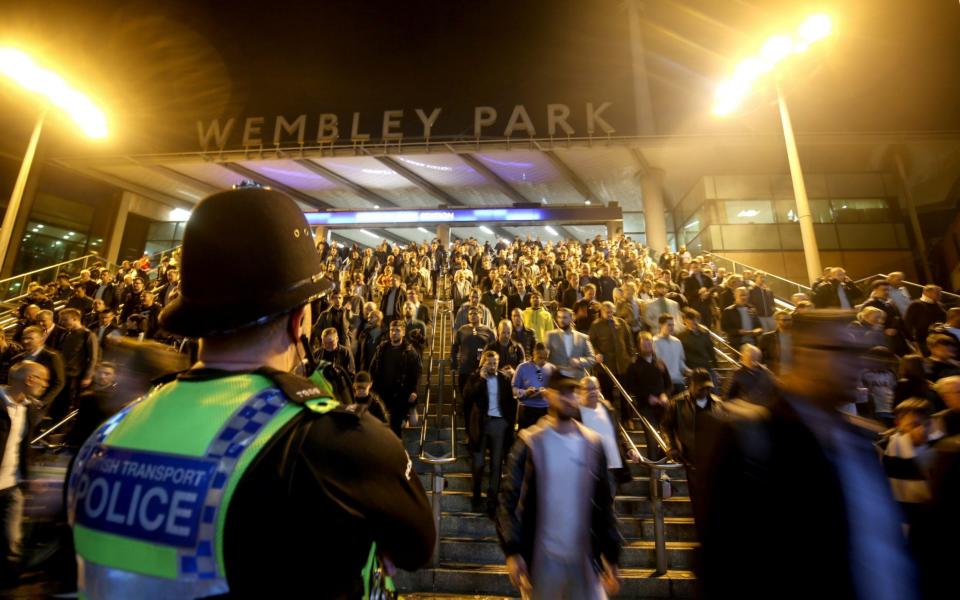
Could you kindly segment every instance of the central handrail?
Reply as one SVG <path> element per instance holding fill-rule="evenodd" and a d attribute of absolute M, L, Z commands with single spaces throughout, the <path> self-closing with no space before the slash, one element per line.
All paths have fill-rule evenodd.
<path fill-rule="evenodd" d="M 749 265 L 745 263 L 708 251 L 703 251 L 701 255 L 727 262 L 734 266 L 734 273 L 736 273 L 736 267 L 739 266 L 741 272 L 744 270 L 749 270 L 763 274 L 765 278 L 771 278 L 788 285 L 789 287 L 797 288 L 797 292 L 806 293 L 812 293 L 812 287 L 799 283 L 771 273 L 763 269 Z"/>
<path fill-rule="evenodd" d="M 450 464 L 457 460 L 456 401 L 451 402 L 450 429 L 450 453 L 443 456 L 435 456 L 426 450 L 429 422 L 429 413 L 432 396 L 432 377 L 435 364 L 439 367 L 439 379 L 438 383 L 439 397 L 437 401 L 437 418 L 440 422 L 443 418 L 444 378 L 446 362 L 443 356 L 446 347 L 445 336 L 453 332 L 448 332 L 447 319 L 453 320 L 449 307 L 445 306 L 442 312 L 439 308 L 441 303 L 446 304 L 446 300 L 441 297 L 447 275 L 445 270 L 438 280 L 439 290 L 435 292 L 434 319 L 434 328 L 431 345 L 431 358 L 428 366 L 427 385 L 427 392 L 425 398 L 423 422 L 421 426 L 419 445 L 418 459 L 425 464 L 437 465 Z"/>
<path fill-rule="evenodd" d="M 855 280 L 854 279 L 854 284 L 861 285 L 859 284 L 878 279 L 886 279 L 890 274 L 877 273 Z M 901 284 L 922 291 L 925 285 L 905 280 L 901 280 Z M 960 301 L 960 295 L 954 293 L 941 290 L 941 295 L 949 297 L 955 301 Z"/>
<path fill-rule="evenodd" d="M 712 330 L 701 324 L 698 326 L 700 327 L 709 334 L 714 342 L 714 352 L 719 355 L 728 362 L 736 366 L 739 366 L 739 361 L 733 358 L 731 355 L 739 355 L 739 351 L 731 346 L 724 338 Z M 725 352 L 716 346 L 716 344 L 722 345 L 729 353 Z"/>
<path fill-rule="evenodd" d="M 604 371 L 618 389 L 623 398 L 625 398 L 643 427 L 646 434 L 652 438 L 661 449 L 666 453 L 672 451 L 670 447 L 656 429 L 649 421 L 639 410 L 636 405 L 635 401 L 615 376 L 606 364 L 602 363 L 598 363 Z M 648 466 L 662 470 L 670 470 L 683 468 L 683 464 L 660 461 L 648 461 Z"/>

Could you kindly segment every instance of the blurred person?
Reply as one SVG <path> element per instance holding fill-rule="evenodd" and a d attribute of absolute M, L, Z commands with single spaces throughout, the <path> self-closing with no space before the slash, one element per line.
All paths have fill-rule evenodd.
<path fill-rule="evenodd" d="M 55 350 L 59 350 L 61 341 L 63 336 L 66 332 L 64 328 L 55 322 L 54 312 L 51 310 L 41 310 L 37 316 L 37 325 L 42 329 L 44 340 L 44 344 L 48 347 Z"/>
<path fill-rule="evenodd" d="M 516 280 L 515 287 L 515 292 L 508 297 L 508 310 L 511 311 L 516 308 L 518 308 L 522 311 L 528 308 L 531 303 L 531 297 L 526 285 L 526 281 L 523 278 Z"/>
<path fill-rule="evenodd" d="M 113 276 L 108 270 L 103 270 L 100 275 L 100 284 L 90 296 L 95 300 L 102 300 L 106 307 L 116 310 L 119 306 L 121 300 L 119 292 L 116 285 L 113 280 Z"/>
<path fill-rule="evenodd" d="M 23 348 L 20 344 L 7 340 L 6 333 L 0 327 L 0 385 L 5 384 L 7 381 L 9 370 L 18 356 L 23 352 Z"/>
<path fill-rule="evenodd" d="M 960 307 L 952 307 L 946 311 L 946 318 L 945 322 L 931 326 L 931 332 L 949 335 L 955 339 L 959 347 L 960 345 Z"/>
<path fill-rule="evenodd" d="M 490 468 L 485 511 L 491 517 L 495 516 L 499 493 L 503 462 L 512 440 L 517 411 L 517 403 L 514 397 L 509 376 L 498 369 L 499 358 L 496 352 L 489 350 L 483 352 L 478 371 L 470 374 L 463 391 L 464 418 L 466 425 L 468 445 L 472 455 L 472 490 L 471 507 L 474 513 L 484 511 L 481 494 L 487 450 L 490 455 Z"/>
<path fill-rule="evenodd" d="M 482 352 L 497 337 L 493 330 L 480 324 L 480 306 L 469 306 L 467 313 L 469 322 L 456 330 L 452 342 L 450 359 L 452 365 L 456 365 L 458 390 L 461 397 L 469 376 L 477 370 Z"/>
<path fill-rule="evenodd" d="M 21 317 L 18 321 L 16 331 L 13 337 L 13 341 L 20 343 L 22 341 L 23 331 L 28 327 L 33 326 L 37 326 L 38 322 L 38 316 L 41 310 L 39 306 L 35 304 L 28 304 L 23 307 L 23 312 Z"/>
<path fill-rule="evenodd" d="M 644 329 L 643 315 L 643 311 L 641 303 L 637 296 L 637 285 L 633 281 L 624 284 L 622 288 L 624 296 L 616 305 L 616 316 L 624 320 L 630 328 L 631 332 L 631 338 Z"/>
<path fill-rule="evenodd" d="M 873 307 L 882 311 L 885 315 L 883 332 L 886 337 L 885 344 L 898 355 L 905 355 L 909 350 L 902 332 L 903 328 L 901 314 L 890 298 L 891 288 L 890 284 L 884 280 L 876 280 L 871 286 L 870 296 L 859 308 Z"/>
<path fill-rule="evenodd" d="M 909 354 L 900 359 L 898 378 L 894 392 L 894 398 L 893 403 L 894 407 L 906 400 L 913 397 L 924 399 L 930 402 L 934 412 L 944 409 L 942 400 L 936 392 L 928 378 L 926 370 L 926 360 L 921 354 Z"/>
<path fill-rule="evenodd" d="M 917 344 L 924 356 L 929 356 L 926 340 L 931 326 L 946 319 L 946 312 L 940 303 L 941 293 L 940 285 L 925 285 L 920 298 L 911 302 L 908 307 L 903 319 L 904 328 L 907 339 Z"/>
<path fill-rule="evenodd" d="M 557 321 L 559 328 L 548 332 L 545 343 L 551 362 L 559 369 L 563 371 L 569 376 L 579 380 L 587 375 L 587 370 L 593 367 L 596 361 L 595 354 L 588 336 L 578 331 L 573 328 L 573 314 L 571 310 L 564 308 L 557 310 Z"/>
<path fill-rule="evenodd" d="M 66 380 L 62 355 L 57 351 L 45 346 L 43 342 L 43 330 L 38 326 L 30 326 L 23 333 L 23 352 L 12 360 L 14 364 L 26 361 L 36 362 L 47 369 L 48 384 L 42 395 L 36 398 L 40 406 L 36 414 L 38 419 L 46 415 L 52 405 L 65 386 Z"/>
<path fill-rule="evenodd" d="M 91 309 L 87 312 L 82 314 L 82 324 L 89 329 L 93 329 L 98 325 L 100 312 L 107 308 L 102 300 L 94 300 Z"/>
<path fill-rule="evenodd" d="M 534 345 L 536 342 L 534 331 L 526 327 L 523 317 L 523 312 L 519 309 L 515 309 L 510 313 L 512 328 L 513 328 L 512 339 L 519 344 L 524 350 L 525 356 L 531 356 Z"/>
<path fill-rule="evenodd" d="M 866 306 L 859 310 L 854 321 L 850 325 L 851 335 L 858 338 L 861 343 L 868 346 L 887 345 L 887 339 L 884 333 L 884 323 L 886 316 L 883 310 L 872 306 Z"/>
<path fill-rule="evenodd" d="M 617 280 L 610 274 L 605 266 L 601 265 L 597 269 L 594 275 L 594 284 L 597 288 L 597 301 L 602 302 L 613 302 L 613 291 L 617 288 L 618 284 Z"/>
<path fill-rule="evenodd" d="M 714 343 L 708 329 L 700 323 L 701 315 L 697 310 L 688 307 L 683 310 L 684 330 L 676 336 L 680 341 L 684 351 L 685 363 L 690 370 L 705 369 L 712 374 L 717 363 Z"/>
<path fill-rule="evenodd" d="M 469 323 L 469 312 L 474 309 L 478 312 L 481 324 L 485 327 L 492 330 L 496 325 L 490 312 L 487 308 L 480 303 L 480 293 L 477 289 L 470 292 L 468 301 L 461 305 L 456 314 L 453 325 L 454 331 L 456 331 L 465 325 Z"/>
<path fill-rule="evenodd" d="M 300 595 L 322 583 L 323 593 L 331 597 L 360 597 L 365 587 L 364 568 L 375 550 L 386 564 L 415 570 L 431 556 L 436 533 L 427 499 L 401 443 L 372 416 L 360 414 L 330 394 L 321 372 L 299 377 L 312 323 L 310 301 L 323 291 L 320 260 L 301 209 L 290 199 L 277 191 L 247 188 L 210 195 L 195 206 L 184 233 L 182 294 L 163 310 L 162 327 L 176 335 L 199 339 L 199 361 L 188 371 L 166 377 L 128 411 L 122 411 L 80 451 L 71 472 L 67 498 L 77 552 L 80 595 L 113 598 L 171 598 L 240 595 L 255 597 Z M 143 519 L 111 520 L 91 502 L 100 484 L 127 500 L 138 494 L 139 485 L 167 498 L 180 498 L 181 505 L 153 505 L 172 525 L 158 538 L 144 508 Z M 315 540 L 308 553 L 286 552 L 282 561 L 271 561 L 271 577 L 263 577 L 262 565 L 270 550 L 294 548 L 302 540 Z M 257 281 L 257 293 L 241 302 L 230 302 L 238 281 Z M 102 467 L 118 455 L 133 463 L 138 471 L 112 472 Z M 150 479 L 150 473 L 182 470 L 197 477 Z M 202 548 L 182 561 L 175 548 Z M 218 548 L 216 558 L 203 549 Z M 141 548 L 133 555 L 123 549 Z"/>
<path fill-rule="evenodd" d="M 145 280 L 139 277 L 134 277 L 128 290 L 126 290 L 122 299 L 122 306 L 120 314 L 120 320 L 125 323 L 131 315 L 141 312 L 145 290 Z"/>
<path fill-rule="evenodd" d="M 677 302 L 666 297 L 668 289 L 667 284 L 662 281 L 657 281 L 654 285 L 654 298 L 644 304 L 643 315 L 644 313 L 644 320 L 649 330 L 654 332 L 659 331 L 660 327 L 659 319 L 661 315 L 666 314 L 672 316 L 678 323 L 681 319 L 680 308 Z"/>
<path fill-rule="evenodd" d="M 92 297 L 98 287 L 99 287 L 96 281 L 91 278 L 91 270 L 87 269 L 82 269 L 79 273 L 78 280 L 74 287 L 75 291 L 83 287 L 86 297 Z"/>
<path fill-rule="evenodd" d="M 862 297 L 862 292 L 848 276 L 842 267 L 831 268 L 828 278 L 818 286 L 815 287 L 813 301 L 816 307 L 821 309 L 828 308 L 835 308 L 850 309 L 856 306 Z"/>
<path fill-rule="evenodd" d="M 625 379 L 624 386 L 631 396 L 639 413 L 647 419 L 653 427 L 659 428 L 665 408 L 673 391 L 673 385 L 670 373 L 663 361 L 658 358 L 654 351 L 654 338 L 649 332 L 641 332 L 637 339 L 638 355 L 628 369 Z M 631 398 L 622 398 L 621 417 L 623 423 L 633 419 L 633 412 L 628 405 Z M 647 448 L 649 459 L 656 461 L 663 457 L 663 450 L 655 443 L 650 443 Z"/>
<path fill-rule="evenodd" d="M 764 406 L 771 404 L 776 386 L 773 375 L 762 363 L 762 354 L 758 347 L 751 344 L 744 344 L 740 349 L 741 364 L 728 381 L 727 388 L 724 393 L 724 398 L 728 400 L 739 399 L 759 405 Z"/>
<path fill-rule="evenodd" d="M 317 357 L 318 360 L 328 362 L 342 369 L 349 377 L 352 381 L 356 371 L 353 355 L 347 347 L 339 343 L 339 334 L 335 328 L 329 327 L 321 332 L 321 344 Z"/>
<path fill-rule="evenodd" d="M 926 337 L 926 344 L 929 354 L 925 361 L 925 367 L 929 380 L 935 384 L 941 378 L 960 374 L 960 363 L 956 361 L 957 349 L 957 344 L 952 336 L 944 334 L 932 334 Z"/>
<path fill-rule="evenodd" d="M 547 402 L 543 394 L 547 382 L 556 368 L 553 364 L 548 362 L 548 352 L 546 346 L 538 341 L 533 348 L 530 360 L 520 364 L 513 375 L 512 384 L 514 395 L 518 400 L 520 404 L 518 409 L 517 426 L 520 431 L 534 424 L 547 413 Z"/>
<path fill-rule="evenodd" d="M 757 312 L 757 316 L 764 330 L 768 332 L 774 330 L 775 326 L 773 315 L 776 310 L 775 297 L 773 292 L 766 283 L 766 273 L 759 272 L 754 275 L 753 285 L 749 289 L 749 296 L 748 301 L 750 305 L 754 307 Z"/>
<path fill-rule="evenodd" d="M 314 346 L 320 346 L 321 340 L 322 332 L 329 328 L 333 328 L 338 333 L 338 339 L 348 340 L 350 331 L 350 311 L 344 304 L 344 293 L 337 291 L 329 295 L 330 303 L 326 310 L 320 313 L 314 325 L 312 335 Z"/>
<path fill-rule="evenodd" d="M 119 327 L 115 324 L 116 316 L 112 309 L 106 308 L 99 313 L 97 322 L 91 329 L 96 336 L 101 349 L 105 348 L 108 339 L 112 336 L 116 336 L 120 335 Z"/>
<path fill-rule="evenodd" d="M 581 423 L 600 437 L 603 445 L 608 471 L 610 475 L 611 494 L 616 496 L 616 484 L 624 484 L 632 480 L 627 461 L 638 461 L 638 454 L 631 448 L 628 452 L 620 441 L 618 418 L 613 406 L 604 398 L 599 381 L 593 376 L 587 376 L 581 380 L 584 392 L 581 398 L 579 415 L 575 418 Z"/>
<path fill-rule="evenodd" d="M 886 281 L 890 287 L 890 300 L 896 307 L 901 317 L 905 317 L 908 308 L 911 301 L 911 296 L 903 284 L 904 272 L 892 272 L 887 275 Z"/>
<path fill-rule="evenodd" d="M 508 376 L 512 377 L 515 370 L 521 363 L 525 361 L 525 354 L 522 347 L 512 339 L 512 326 L 510 321 L 502 320 L 498 326 L 496 339 L 486 346 L 485 350 L 491 350 L 497 353 L 500 367 Z"/>
<path fill-rule="evenodd" d="M 99 360 L 100 346 L 95 335 L 82 325 L 79 312 L 74 309 L 63 309 L 59 315 L 66 333 L 61 339 L 60 350 L 64 367 L 64 387 L 50 408 L 48 416 L 56 423 L 75 408 L 77 399 L 80 393 L 91 385 L 96 365 Z"/>
<path fill-rule="evenodd" d="M 365 325 L 358 335 L 358 352 L 359 356 L 355 356 L 355 367 L 360 370 L 368 370 L 381 340 L 384 330 L 382 321 L 384 316 L 379 310 L 373 309 L 369 314 Z"/>
<path fill-rule="evenodd" d="M 522 310 L 522 317 L 525 327 L 533 332 L 535 342 L 544 342 L 548 331 L 554 329 L 554 320 L 552 315 L 543 305 L 542 295 L 538 292 L 534 292 L 529 295 L 530 305 L 526 308 Z"/>
<path fill-rule="evenodd" d="M 685 361 L 683 346 L 679 339 L 673 335 L 674 331 L 674 318 L 668 314 L 661 314 L 659 318 L 659 327 L 658 334 L 653 338 L 656 355 L 664 364 L 667 368 L 673 383 L 674 394 L 685 388 L 685 377 L 689 371 Z"/>
<path fill-rule="evenodd" d="M 583 389 L 579 380 L 568 378 L 558 371 L 551 376 L 545 392 L 550 406 L 548 416 L 535 426 L 522 430 L 510 453 L 497 519 L 497 532 L 506 561 L 508 576 L 523 596 L 538 600 L 573 598 L 580 600 L 598 600 L 619 591 L 618 567 L 623 540 L 618 530 L 603 443 L 599 436 L 575 420 L 580 408 Z"/>
<path fill-rule="evenodd" d="M 923 399 L 911 398 L 898 405 L 895 411 L 895 431 L 879 446 L 883 452 L 882 462 L 892 490 L 894 498 L 900 505 L 904 525 L 908 532 L 920 520 L 926 518 L 931 500 L 929 477 L 935 454 L 934 448 L 930 444 L 930 404 Z"/>
<path fill-rule="evenodd" d="M 400 277 L 395 275 L 387 278 L 382 296 L 380 302 L 379 310 L 383 313 L 385 322 L 391 323 L 396 319 L 402 319 L 402 307 L 406 299 L 406 293 L 400 286 Z"/>
<path fill-rule="evenodd" d="M 894 421 L 894 402 L 897 379 L 898 358 L 887 346 L 874 346 L 867 351 L 866 358 L 866 365 L 861 377 L 860 385 L 865 393 L 862 398 L 858 398 L 857 411 L 859 416 L 876 420 L 888 427 L 892 426 Z"/>
<path fill-rule="evenodd" d="M 354 403 L 361 405 L 365 411 L 386 425 L 390 425 L 390 414 L 385 404 L 378 394 L 372 389 L 373 385 L 373 381 L 369 372 L 365 371 L 358 371 L 354 379 L 352 388 Z"/>
<path fill-rule="evenodd" d="M 84 315 L 92 310 L 94 301 L 87 294 L 87 288 L 84 286 L 78 286 L 75 291 L 74 295 L 70 297 L 66 304 L 66 308 L 70 308 L 78 310 L 82 316 Z"/>
<path fill-rule="evenodd" d="M 428 331 L 432 326 L 432 315 L 429 307 L 421 303 L 421 297 L 419 292 L 415 290 L 412 290 L 407 293 L 408 302 L 412 303 L 415 309 L 414 318 L 423 323 Z"/>
<path fill-rule="evenodd" d="M 427 340 L 427 327 L 424 322 L 416 318 L 417 310 L 415 304 L 408 300 L 403 305 L 402 311 L 405 328 L 406 341 L 410 343 L 416 350 L 422 354 Z"/>
<path fill-rule="evenodd" d="M 137 313 L 140 317 L 140 326 L 143 331 L 145 339 L 151 340 L 156 338 L 160 330 L 159 318 L 162 308 L 156 301 L 156 295 L 151 292 L 144 292 L 141 297 L 141 305 Z"/>
<path fill-rule="evenodd" d="M 573 309 L 575 317 L 574 327 L 578 331 L 585 334 L 589 333 L 589 328 L 599 315 L 600 305 L 596 298 L 597 287 L 592 283 L 588 283 L 582 287 L 583 297 L 575 303 Z"/>
<path fill-rule="evenodd" d="M 78 448 L 90 437 L 98 427 L 122 408 L 122 400 L 117 399 L 117 369 L 115 363 L 102 361 L 97 364 L 94 374 L 92 385 L 80 394 L 77 401 L 78 415 L 63 441 L 67 446 Z"/>
<path fill-rule="evenodd" d="M 635 351 L 632 332 L 626 322 L 615 315 L 615 306 L 612 301 L 601 302 L 599 317 L 591 326 L 588 334 L 595 353 L 595 358 L 597 365 L 605 364 L 618 381 L 622 379 L 632 361 Z M 602 367 L 598 366 L 595 371 L 605 398 L 614 398 L 619 396 L 612 379 Z"/>
<path fill-rule="evenodd" d="M 755 310 L 748 302 L 749 292 L 745 287 L 737 287 L 733 292 L 734 302 L 722 310 L 720 327 L 727 338 L 728 343 L 734 348 L 738 348 L 747 343 L 756 344 L 759 336 L 764 332 Z"/>
<path fill-rule="evenodd" d="M 503 293 L 503 281 L 496 277 L 492 282 L 491 288 L 482 294 L 481 303 L 490 311 L 492 318 L 495 323 L 499 323 L 506 318 L 509 313 L 507 309 L 508 300 L 507 296 Z"/>
<path fill-rule="evenodd" d="M 11 367 L 7 384 L 0 386 L 0 396 L 5 408 L 0 415 L 0 585 L 7 587 L 14 585 L 19 577 L 22 555 L 22 528 L 24 498 L 20 483 L 28 479 L 28 451 L 32 425 L 38 421 L 32 401 L 43 396 L 49 380 L 47 369 L 41 364 L 28 360 L 24 360 Z"/>
<path fill-rule="evenodd" d="M 695 516 L 701 546 L 698 577 L 707 598 L 805 598 L 823 596 L 877 600 L 917 598 L 916 574 L 899 522 L 899 512 L 872 443 L 879 428 L 867 428 L 871 422 L 842 414 L 838 408 L 855 400 L 866 348 L 848 336 L 847 325 L 853 316 L 850 310 L 811 310 L 793 317 L 794 365 L 769 407 L 760 407 L 744 402 L 726 402 L 726 417 L 709 422 L 695 464 L 700 480 Z M 751 577 L 743 577 L 742 560 L 750 555 Z M 809 557 L 817 557 L 817 576 L 809 576 Z"/>
<path fill-rule="evenodd" d="M 412 345 L 405 341 L 405 323 L 397 318 L 389 326 L 389 336 L 387 340 L 379 344 L 370 365 L 370 371 L 373 377 L 373 387 L 384 401 L 390 414 L 390 427 L 399 438 L 402 434 L 402 425 L 416 409 L 417 393 L 422 367 L 420 355 Z"/>
<path fill-rule="evenodd" d="M 56 300 L 67 301 L 74 295 L 74 289 L 71 283 L 70 276 L 64 273 L 57 275 L 55 284 L 47 284 L 55 287 L 51 297 Z"/>
<path fill-rule="evenodd" d="M 800 302 L 810 302 L 812 306 L 812 302 L 808 294 L 800 292 L 791 294 L 790 299 L 790 303 L 796 307 Z"/>
<path fill-rule="evenodd" d="M 763 362 L 773 374 L 778 375 L 785 374 L 789 369 L 792 362 L 792 355 L 793 351 L 791 330 L 793 317 L 791 311 L 780 309 L 774 313 L 774 320 L 776 324 L 776 329 L 761 335 L 758 341 L 758 346 L 761 350 Z"/>
<path fill-rule="evenodd" d="M 154 291 L 157 301 L 163 306 L 165 306 L 174 300 L 180 294 L 179 271 L 176 267 L 169 267 L 162 277 L 158 274 L 158 287 Z"/>

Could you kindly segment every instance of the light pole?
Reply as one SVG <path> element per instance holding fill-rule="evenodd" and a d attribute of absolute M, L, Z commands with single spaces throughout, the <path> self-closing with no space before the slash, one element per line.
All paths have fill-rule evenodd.
<path fill-rule="evenodd" d="M 85 95 L 74 89 L 59 75 L 38 65 L 25 53 L 13 48 L 0 48 L 0 74 L 11 79 L 27 91 L 43 96 L 43 104 L 37 119 L 0 228 L 0 269 L 4 264 L 23 197 L 30 175 L 43 126 L 50 108 L 57 107 L 66 112 L 89 138 L 106 138 L 107 132 L 105 116 Z"/>
<path fill-rule="evenodd" d="M 758 57 L 747 58 L 738 65 L 732 78 L 718 86 L 713 114 L 720 116 L 729 115 L 735 110 L 750 91 L 755 81 L 772 70 L 776 79 L 775 84 L 781 121 L 794 193 L 808 278 L 811 283 L 821 275 L 821 265 L 818 246 L 794 133 L 780 78 L 782 74 L 778 68 L 790 55 L 804 52 L 811 44 L 828 36 L 832 27 L 831 19 L 825 15 L 813 15 L 803 22 L 794 35 L 777 35 L 770 38 L 761 49 Z"/>

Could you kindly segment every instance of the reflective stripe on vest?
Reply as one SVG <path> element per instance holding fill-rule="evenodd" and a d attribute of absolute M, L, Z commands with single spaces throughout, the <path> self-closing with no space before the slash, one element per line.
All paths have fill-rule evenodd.
<path fill-rule="evenodd" d="M 320 413 L 327 412 L 339 405 L 334 399 L 313 400 L 302 406 L 291 403 L 265 377 L 242 375 L 205 382 L 176 382 L 158 389 L 108 420 L 80 449 L 71 474 L 68 491 L 69 520 L 75 529 L 81 598 L 191 598 L 223 594 L 229 591 L 223 564 L 222 533 L 231 494 L 244 471 L 268 439 L 305 407 Z M 183 410 L 181 426 L 197 418 L 210 419 L 212 415 L 223 415 L 199 428 L 207 439 L 186 439 L 171 418 L 171 409 Z M 189 409 L 209 393 L 215 401 L 196 407 L 192 416 Z M 239 399 L 229 397 L 230 390 L 246 390 Z M 136 448 L 138 436 L 154 441 Z M 171 439 L 161 450 L 156 447 L 158 440 Z M 159 431 L 153 419 L 159 411 Z"/>

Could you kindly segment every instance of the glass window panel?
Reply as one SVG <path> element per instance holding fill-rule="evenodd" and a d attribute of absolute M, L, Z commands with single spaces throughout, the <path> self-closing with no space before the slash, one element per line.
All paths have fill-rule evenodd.
<path fill-rule="evenodd" d="M 811 199 L 809 201 L 812 218 L 814 223 L 829 223 L 833 222 L 833 214 L 829 200 L 821 199 Z M 778 223 L 798 223 L 799 221 L 797 214 L 795 201 L 792 199 L 788 200 L 777 200 L 775 203 Z"/>
<path fill-rule="evenodd" d="M 726 200 L 719 203 L 721 205 L 720 214 L 724 223 L 729 224 L 771 223 L 775 222 L 772 202 L 768 200 Z"/>
<path fill-rule="evenodd" d="M 833 210 L 838 223 L 883 223 L 892 221 L 888 202 L 884 199 L 832 199 Z"/>
<path fill-rule="evenodd" d="M 720 227 L 722 231 L 723 247 L 727 250 L 756 250 L 779 249 L 779 242 L 775 225 L 751 224 L 749 225 L 728 225 Z"/>
<path fill-rule="evenodd" d="M 893 224 L 843 224 L 837 226 L 841 246 L 845 249 L 875 249 L 896 248 L 898 244 Z"/>
<path fill-rule="evenodd" d="M 170 240 L 174 238 L 176 223 L 172 222 L 156 222 L 149 225 L 147 237 L 148 240 Z"/>
<path fill-rule="evenodd" d="M 645 232 L 645 223 L 644 214 L 641 212 L 634 212 L 628 213 L 623 213 L 624 233 L 630 233 Z"/>

